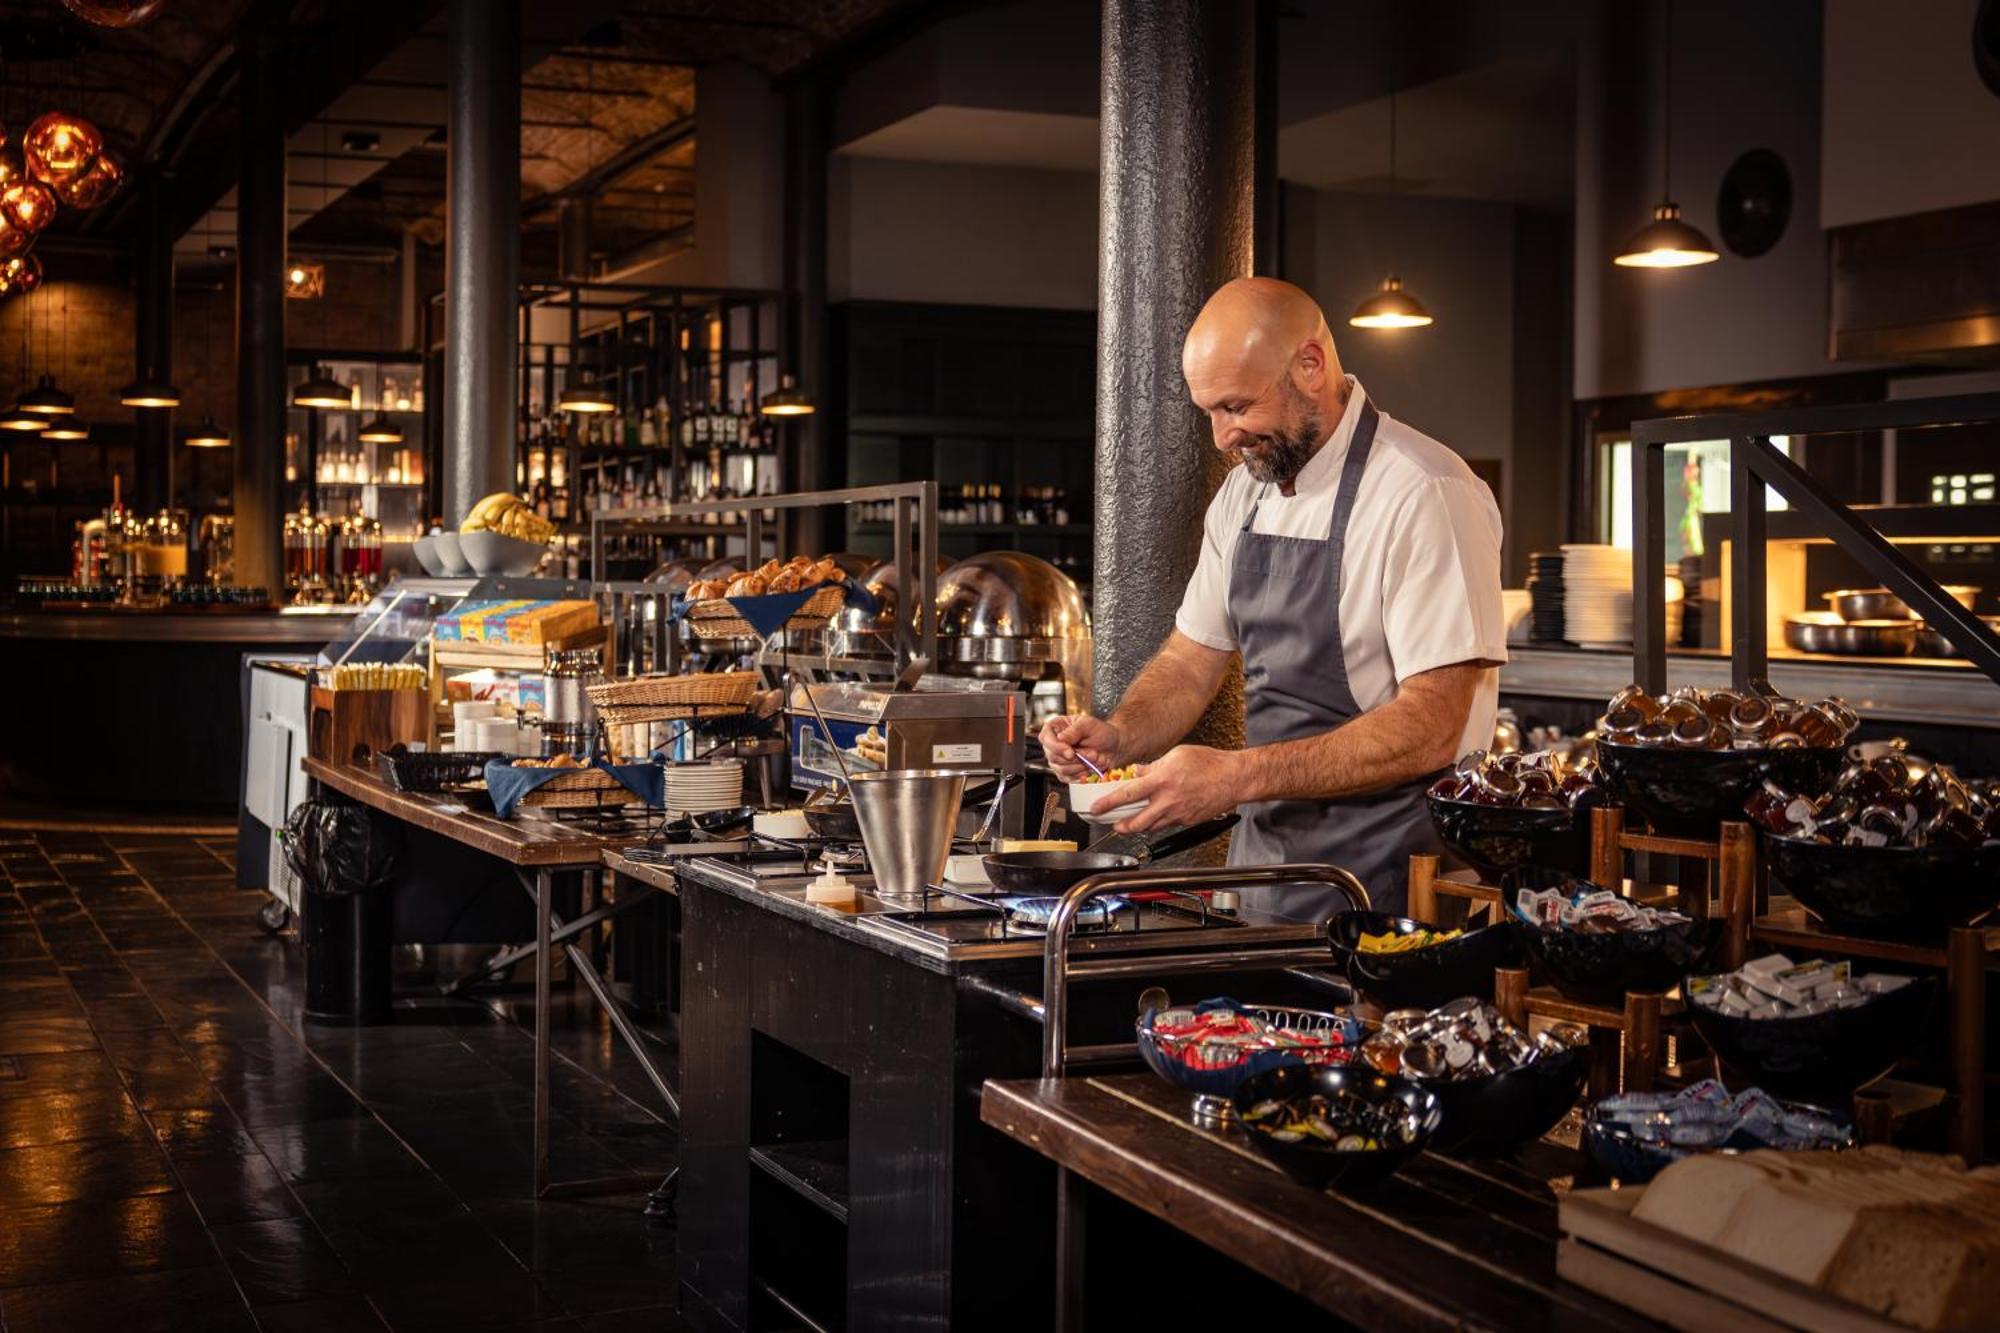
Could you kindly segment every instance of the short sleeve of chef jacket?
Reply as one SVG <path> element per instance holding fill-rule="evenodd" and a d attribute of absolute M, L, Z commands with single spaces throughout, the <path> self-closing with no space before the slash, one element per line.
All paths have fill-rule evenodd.
<path fill-rule="evenodd" d="M 1349 527 L 1341 602 L 1343 648 L 1352 690 L 1362 708 L 1376 707 L 1394 694 L 1394 684 L 1422 672 L 1467 661 L 1504 662 L 1507 656 L 1500 592 L 1501 517 L 1487 487 L 1442 446 L 1410 431 L 1393 455 L 1372 463 Z M 1235 542 L 1260 488 L 1240 466 L 1231 472 L 1206 514 L 1202 551 L 1177 616 L 1177 628 L 1188 637 L 1218 651 L 1236 651 L 1239 642 L 1227 605 Z M 1297 535 L 1323 535 L 1326 520 L 1315 512 Z"/>

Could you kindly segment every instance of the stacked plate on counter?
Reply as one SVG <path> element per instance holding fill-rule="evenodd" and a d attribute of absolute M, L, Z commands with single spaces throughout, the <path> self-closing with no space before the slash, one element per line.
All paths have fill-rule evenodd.
<path fill-rule="evenodd" d="M 1563 638 L 1584 647 L 1622 648 L 1630 645 L 1632 626 L 1632 555 L 1629 549 L 1599 544 L 1564 544 L 1562 548 Z"/>
<path fill-rule="evenodd" d="M 677 814 L 699 814 L 742 805 L 743 764 L 739 759 L 727 759 L 671 765 L 667 768 L 665 779 L 665 802 L 669 812 Z"/>
<path fill-rule="evenodd" d="M 1530 573 L 1526 583 L 1531 601 L 1529 640 L 1534 643 L 1557 643 L 1564 640 L 1564 555 L 1559 552 L 1533 552 L 1530 556 Z"/>

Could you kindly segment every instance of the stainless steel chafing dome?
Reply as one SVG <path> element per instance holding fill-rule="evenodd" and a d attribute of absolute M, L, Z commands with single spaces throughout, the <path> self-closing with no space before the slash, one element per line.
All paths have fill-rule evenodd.
<path fill-rule="evenodd" d="M 1074 581 L 1046 561 L 1026 553 L 1003 551 L 975 555 L 954 565 L 939 580 L 939 635 L 968 639 L 1064 640 L 1090 637 L 1090 626 L 1081 593 Z"/>
<path fill-rule="evenodd" d="M 893 560 L 869 562 L 868 567 L 854 574 L 855 579 L 878 597 L 880 605 L 873 614 L 857 606 L 845 606 L 832 617 L 831 628 L 836 632 L 847 635 L 876 634 L 888 635 L 893 632 L 896 608 L 900 603 L 897 567 Z M 937 558 L 937 571 L 942 589 L 942 577 L 953 564 L 947 557 Z"/>
<path fill-rule="evenodd" d="M 696 577 L 701 566 L 707 562 L 705 557 L 683 557 L 666 561 L 647 574 L 644 581 L 662 583 L 676 594 L 684 591 Z"/>

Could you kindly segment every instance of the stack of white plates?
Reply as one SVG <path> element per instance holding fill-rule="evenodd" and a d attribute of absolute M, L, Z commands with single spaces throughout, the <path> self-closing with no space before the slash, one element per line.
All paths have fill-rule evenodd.
<path fill-rule="evenodd" d="M 739 758 L 670 765 L 665 774 L 665 798 L 667 809 L 674 814 L 698 814 L 742 805 L 743 764 Z"/>
<path fill-rule="evenodd" d="M 1564 638 L 1585 647 L 1622 647 L 1630 644 L 1632 616 L 1632 563 L 1629 549 L 1597 544 L 1567 544 L 1563 545 Z"/>

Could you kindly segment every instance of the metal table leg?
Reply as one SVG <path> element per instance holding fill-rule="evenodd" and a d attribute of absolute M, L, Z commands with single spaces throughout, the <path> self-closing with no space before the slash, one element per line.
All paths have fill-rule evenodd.
<path fill-rule="evenodd" d="M 547 1192 L 551 1097 L 552 968 L 553 874 L 545 869 L 536 871 L 533 883 L 536 919 L 533 1132 L 532 1197 L 541 1198 Z"/>
<path fill-rule="evenodd" d="M 625 1175 L 567 1182 L 550 1182 L 549 1173 L 553 941 L 559 929 L 575 935 L 556 916 L 553 905 L 553 875 L 545 870 L 536 872 L 531 887 L 536 902 L 535 1001 L 534 1198 L 647 1192 L 652 1196 L 647 1211 L 650 1216 L 670 1216 L 677 1169 L 662 1182 L 651 1176 Z M 595 1001 L 604 1008 L 612 1026 L 677 1119 L 680 1107 L 677 1093 L 645 1049 L 644 1040 L 612 996 L 588 955 L 573 942 L 564 945 L 566 956 Z M 526 875 L 521 875 L 524 888 L 530 886 Z"/>
<path fill-rule="evenodd" d="M 1057 1167 L 1055 1328 L 1058 1333 L 1083 1333 L 1086 1321 L 1085 1308 L 1086 1191 L 1088 1186 L 1083 1177 L 1064 1168 Z"/>

